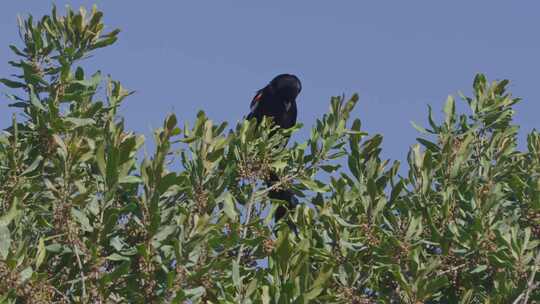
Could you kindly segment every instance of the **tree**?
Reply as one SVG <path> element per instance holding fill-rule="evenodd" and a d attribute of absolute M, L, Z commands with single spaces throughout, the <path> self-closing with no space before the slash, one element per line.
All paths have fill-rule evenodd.
<path fill-rule="evenodd" d="M 519 100 L 506 92 L 507 80 L 489 83 L 482 74 L 474 78 L 474 97 L 461 96 L 471 113 L 457 114 L 453 96 L 444 104 L 445 121 L 435 122 L 429 108 L 429 129 L 414 125 L 423 134 L 408 154 L 407 176 L 399 176 L 399 163 L 380 159 L 382 135 L 369 136 L 361 128 L 361 120 L 348 121 L 358 97 L 332 97 L 329 112 L 317 121 L 306 142 L 291 144 L 289 148 L 275 149 L 302 126 L 276 132 L 270 121 L 264 121 L 261 129 L 246 120 L 228 131 L 226 123 L 216 124 L 200 111 L 193 126 L 180 127 L 174 114 L 167 115 L 162 127 L 154 130 L 155 152 L 139 161 L 136 154 L 144 144 L 144 137 L 126 130 L 117 110 L 130 94 L 118 81 L 103 77 L 99 71 L 90 75 L 77 64 L 91 53 L 116 41 L 119 30 L 103 33 L 102 13 L 94 7 L 91 12 L 68 10 L 60 17 L 54 7 L 51 14 L 36 21 L 30 16 L 19 23 L 23 47 L 9 46 L 19 59 L 9 63 L 20 70 L 20 75 L 0 81 L 17 93 L 7 95 L 25 118 L 16 119 L 0 136 L 0 298 L 7 303 L 114 303 L 118 302 L 181 303 L 528 303 L 540 300 L 538 269 L 540 265 L 540 135 L 535 130 L 527 136 L 527 150 L 517 150 L 518 127 L 512 123 L 513 107 Z M 283 221 L 272 223 L 272 214 L 281 202 L 267 200 L 270 189 L 263 181 L 271 170 L 281 178 L 273 187 L 292 188 L 302 203 L 289 217 L 298 227 L 297 235 Z M 173 172 L 169 167 L 172 162 L 180 163 L 181 169 Z"/>

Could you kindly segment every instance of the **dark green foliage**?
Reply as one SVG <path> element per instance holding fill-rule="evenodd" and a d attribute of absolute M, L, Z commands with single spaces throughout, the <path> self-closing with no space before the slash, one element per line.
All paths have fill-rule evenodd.
<path fill-rule="evenodd" d="M 454 97 L 449 97 L 444 107 L 445 121 L 434 122 L 429 111 L 429 129 L 414 125 L 423 135 L 408 154 L 408 173 L 399 177 L 399 164 L 380 159 L 382 135 L 367 136 L 357 118 L 351 124 L 348 119 L 358 98 L 333 97 L 329 112 L 317 121 L 307 142 L 289 144 L 290 148 L 279 148 L 300 126 L 274 134 L 270 121 L 264 121 L 260 129 L 246 120 L 229 131 L 226 124 L 216 124 L 200 112 L 193 126 L 180 126 L 173 114 L 154 133 L 156 150 L 143 160 L 137 159 L 145 138 L 126 130 L 116 111 L 130 93 L 118 81 L 103 78 L 100 72 L 89 75 L 77 64 L 94 50 L 114 43 L 119 30 L 103 34 L 102 12 L 68 11 L 62 18 L 54 11 L 35 23 L 30 16 L 19 23 L 23 47 L 10 46 L 19 59 L 10 63 L 20 69 L 20 75 L 0 81 L 19 95 L 8 95 L 14 107 L 20 108 L 25 119 L 15 119 L 0 136 L 0 302 L 7 303 L 339 303 L 529 303 L 539 301 L 540 173 L 540 135 L 535 131 L 528 135 L 526 151 L 516 150 L 518 126 L 512 124 L 513 106 L 519 101 L 504 90 L 508 81 L 489 83 L 482 74 L 474 79 L 474 97 L 461 97 L 470 109 L 470 115 L 456 113 Z M 299 229 L 296 235 L 284 221 L 272 224 L 273 213 L 280 202 L 268 202 L 269 187 L 263 182 L 271 170 L 281 177 L 273 187 L 292 188 L 302 204 L 289 216 Z"/>

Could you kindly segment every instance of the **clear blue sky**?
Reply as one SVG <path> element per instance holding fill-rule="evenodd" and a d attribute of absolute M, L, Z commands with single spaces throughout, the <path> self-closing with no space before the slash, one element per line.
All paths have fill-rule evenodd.
<path fill-rule="evenodd" d="M 129 128 L 150 135 L 150 128 L 159 126 L 167 113 L 173 111 L 183 120 L 192 120 L 198 109 L 204 109 L 213 120 L 238 121 L 247 113 L 253 93 L 277 74 L 285 72 L 298 74 L 303 83 L 303 91 L 299 99 L 299 119 L 307 125 L 299 137 L 303 137 L 315 119 L 327 111 L 329 96 L 359 92 L 361 101 L 354 115 L 361 117 L 365 129 L 371 133 L 384 133 L 384 157 L 403 160 L 409 145 L 414 143 L 418 133 L 409 125 L 411 120 L 426 125 L 427 104 L 431 104 L 439 112 L 447 95 L 462 90 L 468 94 L 475 73 L 484 71 L 490 79 L 512 79 L 511 91 L 526 100 L 518 107 L 517 120 L 524 132 L 540 126 L 537 118 L 540 111 L 539 71 L 540 67 L 540 4 L 536 1 L 493 1 L 126 1 L 55 1 L 61 12 L 66 3 L 76 8 L 82 5 L 89 7 L 95 2 L 105 13 L 105 21 L 110 29 L 117 27 L 122 29 L 118 43 L 97 52 L 87 65 L 110 74 L 138 93 L 129 98 L 121 113 L 127 120 Z M 0 74 L 3 78 L 12 72 L 6 62 L 14 58 L 7 46 L 18 42 L 16 15 L 30 13 L 38 17 L 50 11 L 51 1 L 3 1 L 0 13 Z M 0 127 L 5 128 L 11 115 L 3 97 L 0 106 Z"/>

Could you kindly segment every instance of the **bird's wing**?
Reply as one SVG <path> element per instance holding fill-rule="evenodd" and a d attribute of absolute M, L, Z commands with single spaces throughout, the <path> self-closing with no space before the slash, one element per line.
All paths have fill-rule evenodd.
<path fill-rule="evenodd" d="M 253 117 L 254 117 L 256 111 L 259 105 L 262 98 L 262 90 L 259 90 L 252 100 L 250 106 L 250 112 L 248 115 L 248 119 L 250 119 Z"/>

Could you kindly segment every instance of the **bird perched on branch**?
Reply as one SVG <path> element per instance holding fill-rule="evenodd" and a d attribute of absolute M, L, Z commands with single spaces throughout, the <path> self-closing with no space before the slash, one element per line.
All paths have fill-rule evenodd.
<path fill-rule="evenodd" d="M 271 117 L 276 125 L 282 128 L 287 129 L 292 127 L 296 124 L 297 114 L 297 110 L 296 99 L 302 88 L 301 83 L 297 76 L 290 74 L 280 74 L 270 81 L 270 83 L 263 88 L 258 90 L 251 102 L 251 112 L 248 114 L 247 119 L 256 118 L 257 122 L 260 122 L 264 116 Z M 275 218 L 276 222 L 286 215 L 287 211 L 294 208 L 297 204 L 293 192 L 284 188 L 279 190 L 272 190 L 269 194 L 269 198 L 282 200 L 288 202 L 288 209 L 283 206 L 279 206 L 275 214 Z M 276 174 L 272 172 L 266 183 L 271 186 L 279 180 Z"/>
<path fill-rule="evenodd" d="M 287 74 L 282 74 L 277 76 L 267 85 L 263 89 L 258 90 L 251 102 L 251 110 L 246 119 L 250 119 L 254 117 L 260 122 L 265 115 L 273 118 L 275 124 L 282 128 L 290 128 L 295 125 L 297 117 L 297 113 L 296 98 L 301 90 L 301 82 L 295 75 Z"/>

